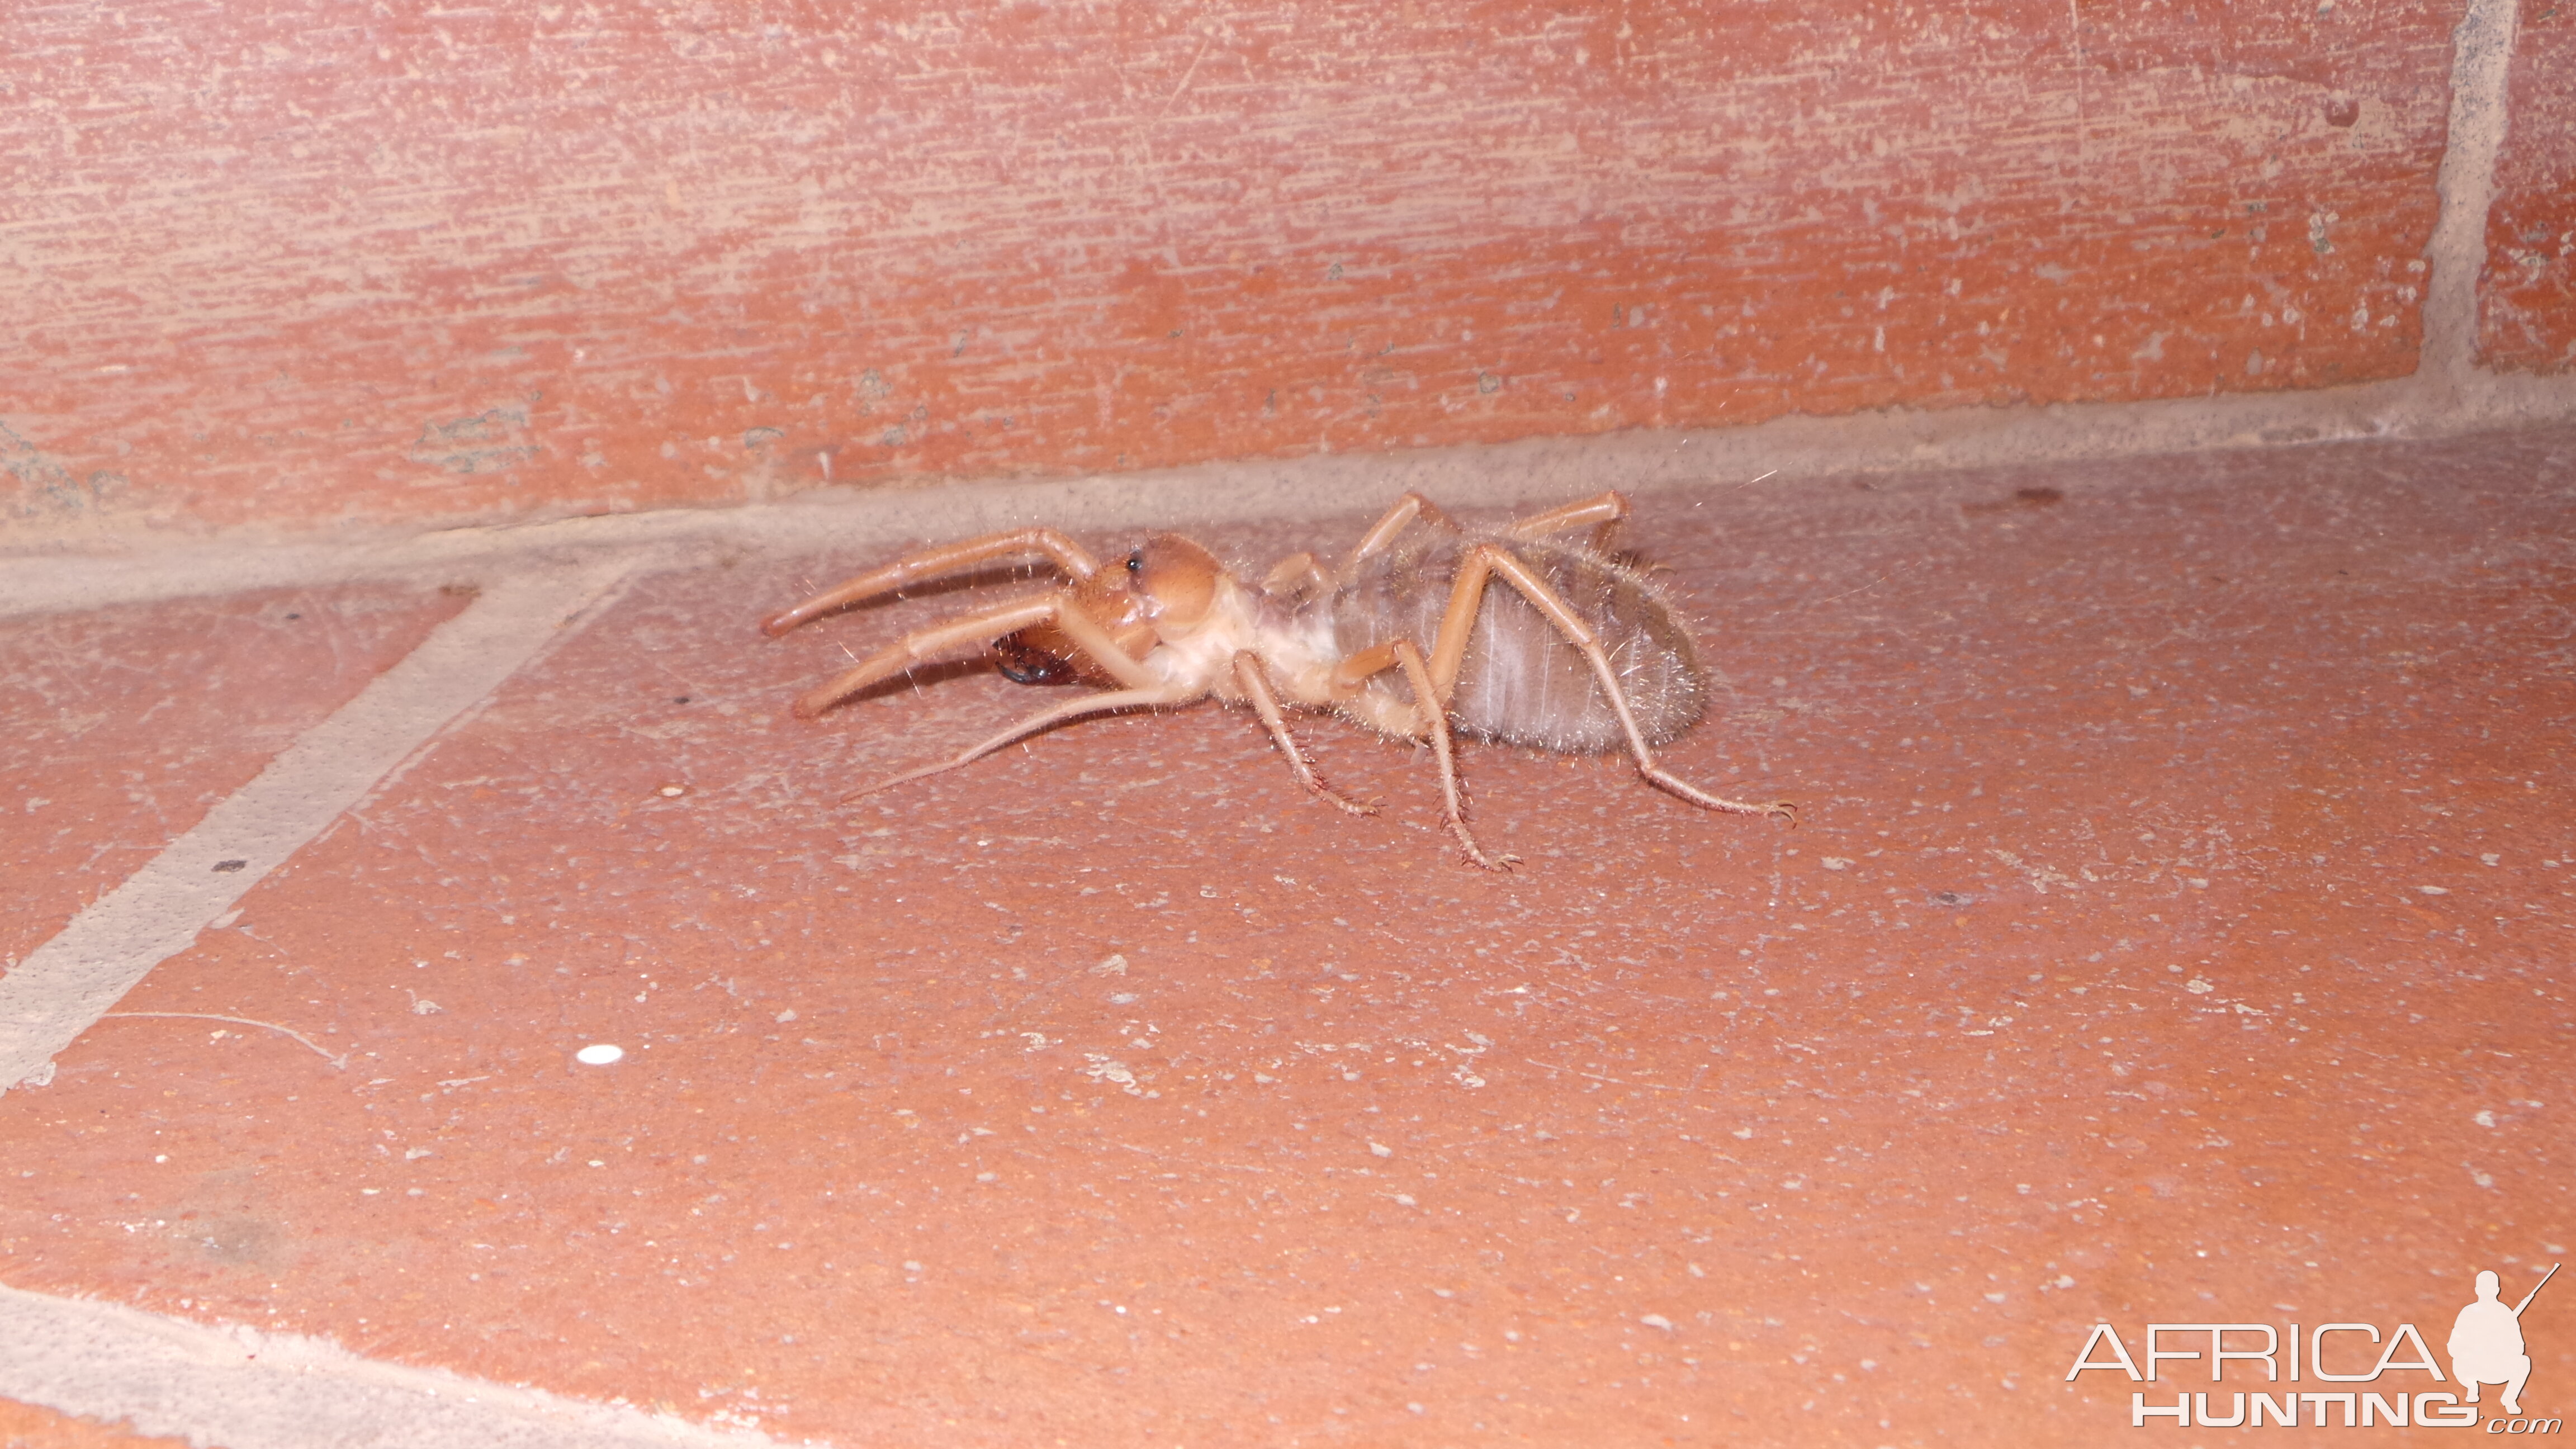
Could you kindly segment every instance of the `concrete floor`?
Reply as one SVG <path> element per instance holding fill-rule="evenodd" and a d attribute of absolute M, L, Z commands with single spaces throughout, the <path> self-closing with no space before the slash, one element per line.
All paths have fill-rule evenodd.
<path fill-rule="evenodd" d="M 1327 776 L 1385 811 L 1355 820 L 1303 798 L 1251 716 L 1215 709 L 1078 723 L 970 768 L 842 807 L 843 791 L 952 751 L 1048 699 L 976 669 L 941 670 L 810 723 L 787 701 L 865 649 L 983 595 L 932 591 L 761 642 L 755 620 L 875 555 L 744 555 L 625 575 L 497 668 L 502 684 L 297 829 L 204 867 L 217 801 L 297 785 L 260 771 L 425 640 L 455 639 L 501 596 L 355 583 L 0 621 L 0 851 L 17 886 L 0 934 L 22 1044 L 81 1009 L 49 1080 L 0 1097 L 0 1318 L 88 1325 L 96 1351 L 0 1350 L 8 1443 L 340 1444 L 315 1399 L 446 1382 L 491 1398 L 454 1443 L 592 1404 L 598 1441 L 962 1444 L 2094 1444 L 2182 1391 L 2291 1389 L 2246 1366 L 2068 1373 L 2103 1322 L 2140 1358 L 2152 1323 L 2413 1325 L 2436 1352 L 2482 1268 L 2517 1298 L 2576 1236 L 2566 1165 L 2576 778 L 2576 428 L 1640 496 L 1639 522 L 1720 680 L 1715 710 L 1666 763 L 1722 793 L 1798 803 L 1798 825 L 1704 815 L 1641 785 L 1622 761 L 1466 747 L 1473 822 L 1520 870 L 1476 873 L 1444 843 L 1429 761 L 1337 720 L 1300 726 Z M 103 1019 L 35 979 L 75 913 L 130 877 L 163 915 L 205 907 Z M 296 1348 L 301 1378 L 175 1380 L 127 1353 L 162 1326 Z M 2532 1413 L 2562 1413 L 2576 1379 L 2576 1282 L 2526 1312 Z M 1356 537 L 1357 515 L 1200 531 L 1246 565 Z M 2363 1391 L 2461 1393 L 2406 1353 Z M 2358 1374 L 2379 1351 L 2348 1335 L 2306 1367 Z"/>

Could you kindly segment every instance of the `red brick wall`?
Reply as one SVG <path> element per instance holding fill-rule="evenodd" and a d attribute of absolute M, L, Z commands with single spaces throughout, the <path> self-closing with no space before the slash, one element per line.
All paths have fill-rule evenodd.
<path fill-rule="evenodd" d="M 416 0 L 139 0 L 126 6 L 22 6 L 0 39 L 0 516 L 42 528 L 87 515 L 214 524 L 471 519 L 732 501 L 897 477 L 1048 474 L 1921 406 L 2186 397 L 2399 377 L 2415 368 L 2457 0 L 2001 0 L 1973 5 L 1326 3 L 1178 6 L 536 3 L 450 11 Z M 2487 346 L 2520 366 L 2565 366 L 2565 261 L 2488 314 Z M 2509 228 L 2567 227 L 2565 140 L 2516 155 Z"/>
<path fill-rule="evenodd" d="M 2510 80 L 2510 120 L 2496 174 L 2496 198 L 2487 218 L 2488 260 L 2481 296 L 2480 361 L 2498 370 L 2565 374 L 2576 364 L 2576 11 L 2560 0 L 2524 0 Z"/>

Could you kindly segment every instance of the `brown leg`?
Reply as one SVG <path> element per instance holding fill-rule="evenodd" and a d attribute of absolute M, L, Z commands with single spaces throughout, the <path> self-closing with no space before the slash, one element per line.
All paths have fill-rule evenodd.
<path fill-rule="evenodd" d="M 1514 855 L 1486 856 L 1464 823 L 1462 802 L 1453 754 L 1452 740 L 1444 705 L 1439 702 L 1421 654 L 1409 639 L 1398 639 L 1391 648 L 1413 689 L 1436 755 L 1442 790 L 1446 822 L 1472 863 L 1487 870 L 1507 870 L 1519 860 Z"/>
<path fill-rule="evenodd" d="M 1491 556 L 1503 552 L 1488 543 L 1471 547 L 1462 557 L 1429 659 L 1429 675 L 1443 710 L 1454 693 L 1475 623 L 1483 605 L 1483 594 L 1493 571 Z"/>
<path fill-rule="evenodd" d="M 866 599 L 981 562 L 1044 553 L 1068 576 L 1078 581 L 1097 573 L 1098 563 L 1069 537 L 1051 528 L 1029 528 L 980 538 L 907 555 L 890 564 L 850 580 L 763 621 L 763 633 L 776 638 L 806 621 Z"/>
<path fill-rule="evenodd" d="M 1264 578 L 1261 586 L 1264 593 L 1298 598 L 1314 596 L 1330 589 L 1332 580 L 1310 552 L 1300 552 L 1277 562 Z"/>
<path fill-rule="evenodd" d="M 1130 689 L 1160 688 L 1162 682 L 1116 645 L 1107 632 L 1087 616 L 1069 594 L 1059 593 L 1024 598 L 906 635 L 833 680 L 800 696 L 794 710 L 801 717 L 813 717 L 861 690 L 913 667 L 941 650 L 961 644 L 987 642 L 1038 624 L 1052 623 L 1094 659 L 1106 673 Z"/>
<path fill-rule="evenodd" d="M 1594 552 L 1609 553 L 1619 525 L 1630 513 L 1630 504 L 1624 495 L 1614 490 L 1515 521 L 1506 528 L 1506 534 L 1516 540 L 1528 540 L 1587 525 L 1594 525 L 1590 546 Z"/>
<path fill-rule="evenodd" d="M 1398 664 L 1392 644 L 1381 644 L 1341 658 L 1330 677 L 1330 686 L 1335 698 L 1343 698 L 1367 680 Z"/>
<path fill-rule="evenodd" d="M 1298 782 L 1309 791 L 1349 813 L 1364 815 L 1376 814 L 1374 806 L 1352 801 L 1324 785 L 1311 769 L 1291 737 L 1282 712 L 1258 657 L 1248 651 L 1235 654 L 1232 663 L 1235 679 L 1276 742 Z"/>
<path fill-rule="evenodd" d="M 1353 689 L 1387 668 L 1402 668 L 1415 696 L 1418 732 L 1432 744 L 1439 767 L 1446 821 L 1474 864 L 1487 869 L 1507 869 L 1519 859 L 1515 856 L 1488 857 L 1475 842 L 1463 819 L 1463 804 L 1454 762 L 1453 744 L 1445 713 L 1418 648 L 1408 639 L 1399 639 L 1347 656 L 1337 665 L 1331 678 L 1336 692 Z"/>
<path fill-rule="evenodd" d="M 1164 686 L 1106 692 L 1068 701 L 1022 720 L 997 735 L 944 762 L 910 771 L 842 796 L 843 804 L 899 785 L 964 766 L 1011 743 L 1059 723 L 1089 715 L 1133 708 L 1160 707 L 1185 703 L 1204 697 L 1200 692 Z"/>
<path fill-rule="evenodd" d="M 1448 521 L 1443 513 L 1420 493 L 1407 492 L 1375 523 L 1345 559 L 1346 568 L 1384 550 L 1404 528 L 1417 521 L 1444 527 Z"/>
<path fill-rule="evenodd" d="M 1692 803 L 1726 812 L 1795 818 L 1794 806 L 1782 801 L 1756 804 L 1723 799 L 1699 790 L 1660 768 L 1636 723 L 1627 696 L 1597 635 L 1548 585 L 1507 549 L 1489 542 L 1469 549 L 1456 580 L 1429 669 L 1430 683 L 1444 707 L 1456 680 L 1486 584 L 1497 575 L 1527 599 L 1565 638 L 1583 652 L 1618 717 L 1639 771 L 1650 783 Z"/>

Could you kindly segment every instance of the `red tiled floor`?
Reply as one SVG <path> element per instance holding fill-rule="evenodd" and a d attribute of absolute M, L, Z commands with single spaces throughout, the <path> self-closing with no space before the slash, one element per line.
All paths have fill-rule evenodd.
<path fill-rule="evenodd" d="M 366 810 L 246 896 L 239 921 L 158 968 L 125 1006 L 275 1021 L 351 1057 L 345 1071 L 283 1036 L 198 1022 L 105 1020 L 64 1055 L 54 1083 L 0 1100 L 0 1277 L 14 1285 L 334 1337 L 360 1352 L 838 1443 L 1831 1443 L 2093 1444 L 2128 1422 L 2125 1378 L 2061 1382 L 2093 1323 L 2166 1321 L 2416 1323 L 2436 1345 L 2481 1267 L 2520 1291 L 2576 1232 L 2559 1170 L 2576 838 L 2569 798 L 2572 432 L 2329 448 L 1645 498 L 1641 519 L 1726 687 L 1711 721 L 1667 754 L 1685 778 L 1802 806 L 1799 828 L 1693 813 L 1607 761 L 1467 749 L 1477 827 L 1524 869 L 1481 876 L 1445 848 L 1427 763 L 1340 723 L 1302 728 L 1336 783 L 1387 808 L 1356 821 L 1302 799 L 1250 718 L 1216 711 L 1078 724 L 960 772 L 836 808 L 847 787 L 934 758 L 1050 696 L 969 671 L 801 723 L 785 702 L 841 660 L 969 597 L 931 594 L 757 643 L 753 620 L 860 559 L 775 559 L 654 577 L 510 685 Z M 2541 1296 L 2525 1318 L 2543 1408 L 2576 1369 L 2576 1295 Z M 1230 556 L 1345 543 L 1364 519 L 1207 533 Z M 627 1049 L 611 1068 L 572 1060 L 594 1041 Z"/>
<path fill-rule="evenodd" d="M 283 747 L 344 703 L 464 603 L 462 597 L 379 587 L 279 591 L 108 608 L 85 614 L 0 620 L 0 749 L 0 854 L 13 880 L 12 909 L 0 918 L 0 968 L 12 964 L 197 821 L 207 808 L 252 778 Z"/>

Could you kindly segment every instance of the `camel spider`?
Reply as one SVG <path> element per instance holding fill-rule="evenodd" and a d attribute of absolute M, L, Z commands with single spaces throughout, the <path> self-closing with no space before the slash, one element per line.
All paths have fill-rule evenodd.
<path fill-rule="evenodd" d="M 956 645 L 991 645 L 1006 676 L 1029 683 L 1079 679 L 1101 690 L 1038 712 L 963 753 L 854 792 L 851 799 L 965 765 L 1025 737 L 1081 716 L 1215 699 L 1253 708 L 1302 787 L 1351 814 L 1375 813 L 1322 783 L 1290 735 L 1282 705 L 1334 711 L 1395 739 L 1429 743 L 1437 759 L 1446 824 L 1475 866 L 1505 870 L 1517 857 L 1486 854 L 1463 821 L 1452 731 L 1559 752 L 1601 752 L 1624 745 L 1647 782 L 1704 809 L 1794 819 L 1793 805 L 1720 799 L 1661 769 L 1651 748 L 1684 734 L 1704 712 L 1705 677 L 1693 644 L 1658 586 L 1607 550 L 1610 534 L 1630 510 L 1625 496 L 1611 491 L 1473 535 L 1462 532 L 1425 498 L 1409 492 L 1369 529 L 1336 571 L 1304 552 L 1280 561 L 1256 588 L 1236 579 L 1202 546 L 1176 534 L 1153 535 L 1107 570 L 1061 531 L 1036 526 L 912 553 L 769 617 L 761 627 L 771 638 L 848 605 L 979 564 L 1043 554 L 1070 583 L 914 631 L 796 700 L 796 714 L 809 718 Z M 1556 536 L 1589 526 L 1589 543 L 1560 542 Z"/>

